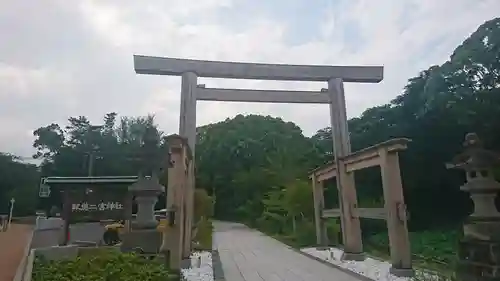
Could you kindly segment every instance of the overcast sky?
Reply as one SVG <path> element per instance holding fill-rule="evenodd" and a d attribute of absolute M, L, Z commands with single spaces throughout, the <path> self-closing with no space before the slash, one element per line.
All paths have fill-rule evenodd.
<path fill-rule="evenodd" d="M 447 60 L 453 49 L 485 21 L 499 15 L 500 1 L 496 0 L 156 0 L 77 1 L 58 0 L 0 0 L 0 136 L 0 150 L 26 156 L 32 155 L 33 130 L 53 122 L 63 125 L 69 116 L 84 115 L 98 123 L 106 112 L 116 111 L 121 115 L 144 115 L 155 112 L 160 127 L 169 134 L 178 131 L 180 88 L 180 78 L 174 77 L 136 75 L 133 68 L 133 54 L 215 60 L 303 64 L 384 65 L 384 82 L 378 84 L 346 85 L 347 112 L 350 117 L 357 116 L 369 107 L 386 103 L 399 94 L 409 78 L 433 64 L 440 64 Z M 297 123 L 307 136 L 329 124 L 328 105 L 247 104 L 243 103 L 199 102 L 197 124 L 202 125 L 232 117 L 239 113 L 272 115 Z M 271 82 L 240 80 L 200 79 L 208 87 L 216 87 L 318 90 L 326 85 L 320 83 Z"/>

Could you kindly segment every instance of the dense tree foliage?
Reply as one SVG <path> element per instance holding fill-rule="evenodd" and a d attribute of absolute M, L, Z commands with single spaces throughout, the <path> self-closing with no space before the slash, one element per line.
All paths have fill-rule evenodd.
<path fill-rule="evenodd" d="M 17 214 L 22 215 L 34 212 L 37 204 L 39 174 L 36 165 L 26 164 L 21 162 L 21 159 L 12 155 L 0 153 L 0 214 L 5 214 L 9 212 L 9 201 L 12 197 L 16 199 L 15 208 Z"/>
<path fill-rule="evenodd" d="M 38 151 L 35 157 L 43 157 L 42 173 L 47 175 L 70 176 L 85 176 L 89 174 L 89 168 L 92 168 L 91 174 L 96 176 L 109 175 L 119 176 L 124 175 L 135 175 L 139 170 L 146 151 L 142 150 L 148 138 L 156 139 L 156 154 L 161 155 L 160 151 L 164 143 L 163 138 L 163 133 L 157 129 L 153 116 L 130 118 L 125 116 L 117 123 L 117 113 L 109 113 L 104 117 L 103 124 L 93 125 L 85 116 L 73 117 L 68 119 L 69 124 L 63 129 L 57 124 L 51 124 L 34 131 L 35 140 L 33 145 Z M 89 161 L 93 162 L 91 166 Z"/>
<path fill-rule="evenodd" d="M 199 128 L 196 155 L 198 184 L 213 189 L 209 190 L 216 195 L 217 201 L 215 212 L 221 218 L 233 219 L 240 216 L 250 215 L 250 218 L 255 218 L 255 213 L 263 210 L 262 199 L 265 194 L 271 190 L 278 189 L 298 178 L 306 178 L 308 170 L 314 167 L 315 161 L 319 155 L 312 142 L 302 134 L 301 129 L 291 122 L 287 123 L 278 118 L 266 117 L 253 115 L 247 116 L 238 115 L 233 119 Z"/>
<path fill-rule="evenodd" d="M 500 18 L 485 23 L 457 48 L 444 64 L 432 66 L 410 79 L 403 92 L 387 104 L 368 109 L 361 116 L 349 120 L 350 137 L 354 151 L 394 137 L 406 137 L 412 140 L 408 150 L 401 155 L 401 162 L 405 195 L 412 218 L 410 226 L 414 230 L 456 224 L 471 210 L 471 204 L 467 195 L 458 190 L 465 177 L 459 172 L 446 170 L 444 164 L 460 151 L 464 135 L 468 132 L 477 132 L 488 148 L 500 151 Z M 314 241 L 312 197 L 308 176 L 310 170 L 331 160 L 332 141 L 330 128 L 320 129 L 312 138 L 305 137 L 295 124 L 267 116 L 239 115 L 232 119 L 199 127 L 196 154 L 197 186 L 206 190 L 209 195 L 215 195 L 215 216 L 222 219 L 241 220 L 304 244 Z M 43 159 L 41 174 L 63 176 L 88 175 L 90 154 L 95 156 L 93 175 L 136 175 L 142 163 L 137 160 L 147 135 L 154 136 L 158 155 L 162 155 L 163 133 L 158 130 L 152 116 L 134 118 L 124 117 L 118 121 L 116 112 L 105 115 L 102 126 L 94 126 L 83 116 L 69 118 L 69 124 L 63 129 L 58 123 L 36 129 L 34 145 L 38 150 L 37 156 Z M 0 168 L 0 197 L 4 202 L 14 192 L 23 192 L 21 186 L 29 186 L 36 168 L 18 163 L 8 155 L 1 155 L 0 162 L 5 168 Z M 355 173 L 360 206 L 374 206 L 383 204 L 380 174 L 377 168 Z M 336 205 L 338 200 L 334 183 L 328 183 L 327 206 Z M 338 232 L 338 223 L 333 221 L 329 223 L 330 237 L 336 239 Z"/>

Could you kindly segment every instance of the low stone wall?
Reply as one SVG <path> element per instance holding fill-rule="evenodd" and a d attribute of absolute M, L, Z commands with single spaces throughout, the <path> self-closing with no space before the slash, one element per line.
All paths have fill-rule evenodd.
<path fill-rule="evenodd" d="M 30 264 L 30 258 L 28 258 L 32 255 L 30 254 L 32 242 L 34 234 L 34 230 L 28 239 L 27 243 L 25 247 L 23 257 L 19 264 L 17 268 L 15 277 L 14 277 L 13 281 L 23 281 L 24 279 L 24 275 L 26 270 L 27 264 Z M 31 259 L 31 264 L 33 263 L 33 259 Z"/>
<path fill-rule="evenodd" d="M 33 249 L 38 248 L 42 248 L 56 246 L 60 244 L 63 238 L 64 233 L 63 228 L 64 223 L 62 219 L 58 218 L 45 218 L 39 217 L 36 221 L 33 239 L 31 247 Z"/>
<path fill-rule="evenodd" d="M 25 280 L 25 276 L 29 275 L 29 279 L 31 279 L 31 270 L 34 259 L 35 249 L 57 246 L 59 245 L 62 232 L 62 219 L 50 218 L 49 219 L 40 217 L 33 219 L 33 217 L 22 218 L 22 221 L 28 224 L 34 224 L 35 227 L 29 238 L 28 242 L 26 245 L 23 257 L 17 269 L 14 281 L 21 281 Z"/>

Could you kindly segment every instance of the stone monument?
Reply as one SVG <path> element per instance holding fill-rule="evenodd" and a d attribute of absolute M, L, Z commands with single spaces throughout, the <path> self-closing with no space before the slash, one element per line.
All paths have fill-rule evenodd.
<path fill-rule="evenodd" d="M 449 168 L 457 168 L 466 171 L 466 183 L 461 186 L 461 190 L 468 192 L 474 203 L 474 212 L 465 220 L 463 228 L 464 236 L 459 243 L 458 254 L 458 262 L 456 272 L 456 276 L 458 280 L 467 281 L 487 281 L 500 280 L 500 214 L 495 205 L 495 199 L 500 189 L 500 183 L 495 180 L 493 172 L 493 168 L 500 164 L 500 155 L 496 153 L 484 149 L 481 142 L 476 134 L 471 133 L 466 135 L 464 145 L 465 151 L 453 159 L 452 163 L 446 165 Z"/>

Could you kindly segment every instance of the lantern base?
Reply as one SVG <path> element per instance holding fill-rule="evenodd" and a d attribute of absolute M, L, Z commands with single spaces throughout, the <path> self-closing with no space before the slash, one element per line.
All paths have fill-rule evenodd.
<path fill-rule="evenodd" d="M 395 276 L 400 277 L 413 277 L 414 275 L 414 270 L 410 268 L 397 268 L 393 266 L 390 269 L 390 273 Z"/>
<path fill-rule="evenodd" d="M 363 261 L 366 259 L 366 255 L 363 253 L 352 253 L 344 252 L 341 258 L 341 260 L 359 261 Z"/>
<path fill-rule="evenodd" d="M 500 280 L 500 241 L 489 241 L 466 238 L 460 241 L 458 251 L 459 260 L 457 264 L 456 273 L 458 280 L 469 281 L 487 281 Z"/>
<path fill-rule="evenodd" d="M 139 248 L 146 254 L 155 254 L 159 253 L 160 247 L 162 243 L 162 233 L 154 229 L 147 229 L 143 230 L 133 230 L 129 232 L 121 234 L 122 242 L 120 249 L 124 252 L 129 252 L 134 251 Z"/>

